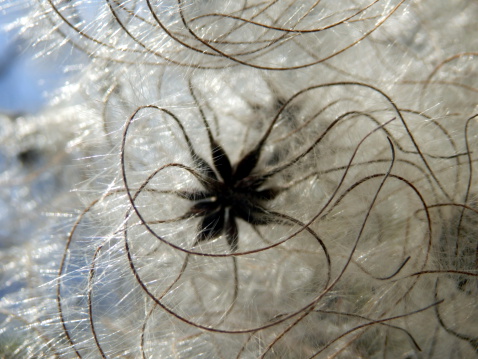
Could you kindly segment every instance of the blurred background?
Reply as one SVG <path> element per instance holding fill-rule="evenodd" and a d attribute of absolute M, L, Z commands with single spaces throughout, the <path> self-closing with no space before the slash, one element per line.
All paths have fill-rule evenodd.
<path fill-rule="evenodd" d="M 28 1 L 18 0 L 0 1 L 0 113 L 15 117 L 38 112 L 46 103 L 56 88 L 64 84 L 67 77 L 61 66 L 72 60 L 67 51 L 60 51 L 61 54 L 55 53 L 46 60 L 41 54 L 50 50 L 43 46 L 40 38 L 36 44 L 22 36 L 21 27 L 28 26 L 25 16 L 30 5 Z"/>

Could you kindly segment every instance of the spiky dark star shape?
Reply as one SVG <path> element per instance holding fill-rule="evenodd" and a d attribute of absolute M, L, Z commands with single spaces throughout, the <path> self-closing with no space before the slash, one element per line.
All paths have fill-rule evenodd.
<path fill-rule="evenodd" d="M 267 180 L 275 172 L 261 173 L 256 168 L 266 140 L 271 131 L 272 125 L 254 148 L 244 156 L 233 166 L 223 147 L 215 140 L 205 118 L 204 113 L 200 110 L 203 123 L 207 132 L 212 161 L 212 165 L 196 152 L 188 135 L 181 121 L 171 111 L 152 105 L 138 108 L 128 122 L 123 136 L 121 156 L 123 179 L 133 207 L 142 221 L 147 225 L 134 204 L 136 196 L 147 186 L 150 179 L 168 166 L 180 166 L 195 176 L 201 185 L 202 189 L 166 191 L 193 202 L 187 213 L 175 219 L 154 221 L 157 223 L 173 222 L 195 217 L 203 217 L 199 223 L 194 245 L 204 242 L 213 240 L 223 235 L 233 252 L 238 249 L 238 230 L 237 219 L 241 219 L 253 226 L 284 222 L 285 216 L 267 210 L 267 202 L 273 200 L 282 190 L 268 185 Z M 194 167 L 187 166 L 171 163 L 155 171 L 133 196 L 130 192 L 126 176 L 124 155 L 126 139 L 129 127 L 138 113 L 146 108 L 158 110 L 170 116 L 179 127 L 187 145 L 188 151 L 194 163 Z"/>
<path fill-rule="evenodd" d="M 193 150 L 192 154 L 199 166 L 201 175 L 199 179 L 204 189 L 191 192 L 183 192 L 181 196 L 195 202 L 188 211 L 187 216 L 200 216 L 204 217 L 199 224 L 196 244 L 215 239 L 224 234 L 232 252 L 238 250 L 238 228 L 236 220 L 239 218 L 254 226 L 269 224 L 278 220 L 266 210 L 266 203 L 276 197 L 280 190 L 264 186 L 266 178 L 252 174 L 257 165 L 262 145 L 257 147 L 242 158 L 235 166 L 231 166 L 231 161 L 224 150 L 209 133 L 209 139 L 211 150 L 213 166 L 209 165 L 204 159 L 200 157 Z"/>

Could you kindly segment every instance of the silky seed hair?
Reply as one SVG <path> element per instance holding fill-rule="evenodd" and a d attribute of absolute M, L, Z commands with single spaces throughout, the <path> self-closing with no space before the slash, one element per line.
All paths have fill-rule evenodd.
<path fill-rule="evenodd" d="M 51 161 L 41 162 L 38 153 L 50 160 L 58 148 L 62 150 L 61 168 L 75 169 L 50 198 L 32 197 L 34 217 L 42 220 L 25 240 L 3 251 L 2 286 L 7 292 L 2 301 L 2 349 L 9 357 L 104 358 L 327 358 L 468 358 L 476 356 L 476 198 L 475 153 L 477 128 L 475 39 L 470 35 L 478 9 L 475 4 L 443 1 L 295 2 L 249 2 L 63 1 L 37 2 L 24 31 L 45 31 L 36 44 L 45 44 L 42 57 L 58 44 L 75 53 L 88 54 L 75 84 L 63 87 L 64 94 L 53 99 L 53 110 L 42 115 L 10 122 L 10 134 L 16 134 L 23 147 L 15 147 L 6 133 L 1 147 L 9 161 L 6 186 L 14 193 L 41 179 L 42 171 L 58 178 Z M 29 206 L 19 205 L 16 224 Z M 43 171 L 27 169 L 36 161 Z M 452 14 L 462 14 L 459 23 Z"/>
<path fill-rule="evenodd" d="M 257 1 L 236 3 L 217 1 L 198 2 L 190 1 L 119 1 L 115 0 L 62 2 L 57 0 L 48 0 L 40 3 L 39 11 L 46 15 L 44 20 L 54 30 L 53 35 L 59 42 L 68 42 L 71 46 L 97 58 L 124 64 L 144 63 L 154 65 L 168 63 L 183 67 L 196 67 L 206 69 L 214 69 L 240 65 L 267 70 L 282 70 L 310 67 L 344 52 L 372 34 L 390 17 L 403 6 L 405 0 L 383 1 L 345 1 L 338 6 L 328 1 L 303 1 L 297 2 L 275 1 L 268 3 Z M 348 36 L 340 35 L 345 30 Z"/>

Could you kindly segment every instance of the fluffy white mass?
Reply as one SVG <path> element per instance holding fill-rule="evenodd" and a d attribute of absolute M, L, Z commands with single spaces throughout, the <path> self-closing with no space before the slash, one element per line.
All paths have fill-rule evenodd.
<path fill-rule="evenodd" d="M 1 354 L 11 358 L 477 358 L 478 224 L 476 161 L 478 142 L 478 103 L 477 2 L 456 0 L 254 1 L 124 0 L 32 0 L 30 14 L 18 23 L 42 57 L 52 56 L 59 47 L 76 59 L 85 56 L 82 67 L 60 69 L 72 73 L 69 84 L 52 97 L 51 106 L 37 116 L 2 117 L 1 153 L 6 163 L 2 178 L 2 201 L 11 201 L 3 236 L 13 242 L 1 254 Z M 0 5 L 7 12 L 13 3 L 3 0 Z"/>

